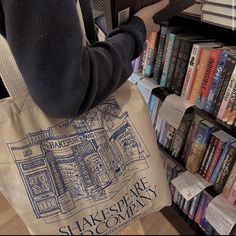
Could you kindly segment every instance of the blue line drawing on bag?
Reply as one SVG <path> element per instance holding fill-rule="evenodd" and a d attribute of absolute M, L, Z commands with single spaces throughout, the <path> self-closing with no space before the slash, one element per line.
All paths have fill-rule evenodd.
<path fill-rule="evenodd" d="M 149 167 L 146 160 L 150 155 L 140 137 L 137 131 L 132 124 L 127 112 L 122 112 L 115 98 L 110 97 L 98 106 L 76 119 L 68 119 L 53 127 L 43 130 L 26 134 L 26 137 L 20 141 L 8 144 L 10 150 L 23 181 L 30 202 L 37 219 L 43 218 L 47 224 L 58 221 L 58 218 L 62 219 L 66 219 L 89 206 L 81 200 L 89 201 L 90 208 L 108 199 L 108 193 L 110 198 L 119 193 L 121 187 L 117 184 L 119 179 L 122 178 L 123 187 L 130 181 L 135 174 Z M 77 204 L 78 200 L 81 204 Z"/>

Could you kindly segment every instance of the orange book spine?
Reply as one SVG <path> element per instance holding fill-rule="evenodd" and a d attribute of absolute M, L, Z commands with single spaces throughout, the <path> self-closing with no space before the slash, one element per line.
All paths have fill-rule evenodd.
<path fill-rule="evenodd" d="M 208 63 L 210 55 L 211 49 L 207 48 L 202 48 L 200 54 L 200 58 L 199 63 L 197 67 L 197 72 L 195 78 L 194 83 L 192 88 L 188 99 L 191 103 L 195 104 L 196 102 L 196 100 L 200 90 L 202 82 L 204 78 L 205 73 Z"/>

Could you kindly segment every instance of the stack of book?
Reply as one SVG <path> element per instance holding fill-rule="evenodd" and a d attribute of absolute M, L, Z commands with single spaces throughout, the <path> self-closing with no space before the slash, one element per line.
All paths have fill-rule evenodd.
<path fill-rule="evenodd" d="M 206 0 L 203 2 L 202 9 L 202 20 L 211 23 L 222 26 L 232 28 L 234 31 L 236 28 L 236 1 L 234 0 L 223 0 L 225 1 L 217 0 Z"/>

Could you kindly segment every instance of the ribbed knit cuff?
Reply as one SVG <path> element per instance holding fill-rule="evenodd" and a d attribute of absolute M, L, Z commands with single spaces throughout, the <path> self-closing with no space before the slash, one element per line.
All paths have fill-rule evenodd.
<path fill-rule="evenodd" d="M 146 37 L 146 28 L 144 23 L 139 17 L 135 16 L 132 16 L 129 21 L 124 24 L 120 25 L 120 27 L 114 30 L 108 34 L 107 38 L 111 37 L 119 33 L 128 33 L 132 35 L 135 41 L 135 48 L 134 52 L 133 59 L 137 58 L 142 52 L 143 51 L 143 47 Z"/>

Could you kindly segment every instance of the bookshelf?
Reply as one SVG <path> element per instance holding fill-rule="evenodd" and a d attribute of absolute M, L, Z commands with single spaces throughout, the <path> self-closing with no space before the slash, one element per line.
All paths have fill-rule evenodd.
<path fill-rule="evenodd" d="M 235 128 L 228 125 L 217 119 L 212 115 L 209 113 L 205 112 L 205 111 L 200 109 L 195 106 L 192 107 L 192 108 L 195 114 L 197 114 L 203 118 L 207 120 L 213 124 L 217 127 L 218 127 L 228 133 L 232 136 L 236 138 L 236 130 Z M 173 92 L 172 92 L 166 88 L 162 87 L 158 88 L 156 88 L 153 92 L 153 94 L 159 98 L 159 99 L 163 100 L 169 95 L 173 94 Z"/>
<path fill-rule="evenodd" d="M 180 13 L 174 17 L 170 21 L 170 26 L 185 26 L 186 28 L 190 28 L 194 31 L 208 37 L 209 38 L 216 39 L 223 42 L 226 45 L 235 45 L 236 39 L 236 32 L 226 27 L 222 27 L 216 24 L 212 24 L 202 21 L 200 17 L 193 16 L 184 13 Z M 189 220 L 187 216 L 183 213 L 174 202 L 171 207 L 163 209 L 162 212 L 181 234 L 186 235 L 204 235 L 205 233 L 198 224 L 193 221 Z M 212 115 L 194 106 L 190 108 L 190 112 L 193 112 L 214 125 L 232 136 L 236 139 L 236 128 L 228 125 L 221 121 L 217 119 Z M 161 145 L 158 146 L 162 155 L 169 159 L 174 163 L 179 166 L 185 171 L 185 164 L 173 157 L 167 149 Z M 165 87 L 160 87 L 153 90 L 153 94 L 161 100 L 164 101 L 166 97 L 174 93 L 174 92 L 169 89 Z M 214 190 L 213 187 L 208 187 L 205 191 L 214 198 L 218 195 Z M 232 235 L 235 230 L 235 227 L 231 232 Z"/>

